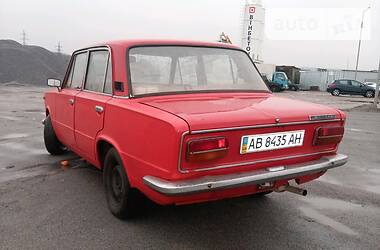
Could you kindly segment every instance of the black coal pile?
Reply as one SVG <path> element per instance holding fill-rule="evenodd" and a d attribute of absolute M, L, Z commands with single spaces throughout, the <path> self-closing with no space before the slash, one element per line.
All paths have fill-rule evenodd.
<path fill-rule="evenodd" d="M 55 53 L 38 46 L 24 45 L 12 40 L 0 40 L 0 84 L 3 83 L 13 82 L 36 85 L 45 86 L 47 78 L 52 78 L 63 79 L 70 57 L 70 56 L 63 54 Z"/>

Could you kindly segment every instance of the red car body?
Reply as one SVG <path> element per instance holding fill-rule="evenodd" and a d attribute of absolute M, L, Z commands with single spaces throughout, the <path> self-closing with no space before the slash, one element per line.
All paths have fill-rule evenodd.
<path fill-rule="evenodd" d="M 74 54 L 96 50 L 105 50 L 109 52 L 109 61 L 112 65 L 112 93 L 106 94 L 87 90 L 82 86 L 76 89 L 65 87 L 73 62 L 73 58 L 61 87 L 48 91 L 45 95 L 46 114 L 50 117 L 55 133 L 60 142 L 98 168 L 102 170 L 106 151 L 113 147 L 120 156 L 131 187 L 140 191 L 152 200 L 160 204 L 185 204 L 253 194 L 259 192 L 275 190 L 287 185 L 289 180 L 296 180 L 299 184 L 313 180 L 324 174 L 327 169 L 343 165 L 347 160 L 346 156 L 337 154 L 338 145 L 343 135 L 343 128 L 346 118 L 343 112 L 329 107 L 275 96 L 269 91 L 230 91 L 196 92 L 140 96 L 136 97 L 130 91 L 131 83 L 126 56 L 130 48 L 142 46 L 188 46 L 240 50 L 235 46 L 217 43 L 170 41 L 129 40 L 105 43 L 74 52 Z M 242 137 L 247 135 L 266 134 L 300 130 L 305 131 L 302 146 L 244 154 L 240 152 Z M 226 138 L 221 141 L 210 141 L 222 144 L 223 156 L 209 160 L 189 161 L 190 140 L 202 143 L 209 138 Z M 331 138 L 336 139 L 325 143 L 316 143 L 320 138 L 325 139 Z"/>

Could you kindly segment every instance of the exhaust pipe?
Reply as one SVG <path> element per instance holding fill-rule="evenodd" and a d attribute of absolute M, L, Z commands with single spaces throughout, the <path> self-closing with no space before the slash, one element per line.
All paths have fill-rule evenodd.
<path fill-rule="evenodd" d="M 307 190 L 293 186 L 287 185 L 285 186 L 281 186 L 279 187 L 274 191 L 278 192 L 282 192 L 286 191 L 303 196 L 306 196 L 307 194 Z"/>

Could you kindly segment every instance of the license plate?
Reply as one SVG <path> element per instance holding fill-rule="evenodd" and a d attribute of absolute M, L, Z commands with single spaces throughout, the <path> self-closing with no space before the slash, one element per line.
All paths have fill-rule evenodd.
<path fill-rule="evenodd" d="M 251 135 L 243 136 L 241 140 L 241 144 L 240 151 L 241 154 L 245 154 L 255 152 L 275 150 L 292 147 L 302 146 L 303 145 L 305 130 L 297 130 L 299 131 L 294 131 L 274 133 L 265 134 Z"/>

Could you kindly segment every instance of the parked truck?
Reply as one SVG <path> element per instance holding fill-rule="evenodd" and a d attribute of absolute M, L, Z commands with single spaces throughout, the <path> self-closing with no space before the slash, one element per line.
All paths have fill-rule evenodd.
<path fill-rule="evenodd" d="M 256 65 L 264 79 L 268 87 L 274 92 L 278 92 L 286 90 L 290 90 L 297 91 L 299 90 L 300 75 L 300 69 L 296 67 L 292 66 L 278 66 L 271 64 L 256 64 Z"/>

